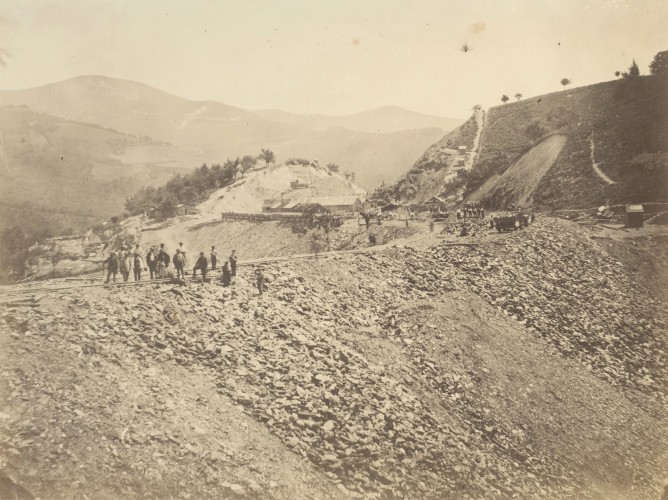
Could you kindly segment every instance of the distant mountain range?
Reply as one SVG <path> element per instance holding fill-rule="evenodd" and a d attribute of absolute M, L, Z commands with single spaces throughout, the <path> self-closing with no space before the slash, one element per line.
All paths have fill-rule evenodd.
<path fill-rule="evenodd" d="M 387 106 L 363 112 L 342 116 L 312 115 L 302 115 L 276 110 L 261 110 L 254 112 L 270 120 L 316 130 L 326 130 L 332 128 L 339 127 L 355 131 L 371 133 L 389 133 L 426 128 L 436 128 L 446 131 L 453 129 L 460 125 L 464 120 L 456 118 L 449 118 L 423 114 L 411 111 L 395 106 Z"/>
<path fill-rule="evenodd" d="M 394 181 L 432 143 L 449 130 L 461 124 L 464 120 L 425 115 L 390 106 L 347 116 L 302 115 L 274 110 L 250 111 L 213 101 L 194 101 L 176 96 L 137 82 L 98 76 L 82 76 L 65 81 L 25 90 L 0 91 L 0 105 L 26 105 L 36 111 L 79 122 L 96 124 L 122 132 L 150 137 L 196 153 L 208 162 L 223 162 L 226 158 L 258 153 L 261 148 L 270 148 L 276 153 L 279 163 L 290 157 L 318 158 L 321 163 L 335 162 L 343 169 L 356 172 L 358 183 L 367 189 L 372 189 L 383 181 Z"/>
<path fill-rule="evenodd" d="M 355 172 L 357 184 L 368 190 L 399 177 L 429 145 L 464 120 L 426 115 L 390 106 L 347 116 L 302 115 L 274 110 L 250 111 L 213 101 L 191 101 L 137 82 L 99 76 L 83 76 L 64 81 L 24 90 L 0 91 L 0 126 L 10 170 L 0 169 L 0 191 L 3 195 L 0 211 L 4 226 L 18 220 L 30 227 L 32 220 L 50 212 L 88 217 L 108 217 L 122 211 L 125 198 L 142 186 L 163 184 L 172 174 L 191 170 L 203 163 L 222 163 L 228 158 L 259 154 L 261 147 L 274 150 L 279 164 L 291 157 L 318 159 L 321 164 L 337 163 L 342 171 Z"/>

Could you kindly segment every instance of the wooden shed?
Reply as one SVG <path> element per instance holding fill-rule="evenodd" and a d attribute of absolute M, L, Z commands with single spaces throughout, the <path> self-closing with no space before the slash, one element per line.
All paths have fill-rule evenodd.
<path fill-rule="evenodd" d="M 443 208 L 445 208 L 446 203 L 443 199 L 437 196 L 433 196 L 424 202 L 424 204 L 428 206 L 432 211 L 437 210 Z"/>
<path fill-rule="evenodd" d="M 185 204 L 179 204 L 174 207 L 174 211 L 173 212 L 176 216 L 185 215 L 195 215 L 198 213 L 198 209 L 189 205 Z"/>
<path fill-rule="evenodd" d="M 627 205 L 625 212 L 625 226 L 629 228 L 636 228 L 643 227 L 644 209 L 643 205 Z"/>

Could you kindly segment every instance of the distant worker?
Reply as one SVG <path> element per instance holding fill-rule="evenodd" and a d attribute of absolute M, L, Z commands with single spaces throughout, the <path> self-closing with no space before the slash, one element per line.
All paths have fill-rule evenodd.
<path fill-rule="evenodd" d="M 109 283 L 111 277 L 113 276 L 113 281 L 115 284 L 116 275 L 119 269 L 119 261 L 115 253 L 116 252 L 110 252 L 109 256 L 103 263 L 103 271 L 105 264 L 107 269 L 107 275 L 105 283 Z"/>
<path fill-rule="evenodd" d="M 207 281 L 206 280 L 206 276 L 208 267 L 208 262 L 204 254 L 204 252 L 200 252 L 199 257 L 197 260 L 193 269 L 193 280 L 197 279 L 196 278 L 196 272 L 199 268 L 200 272 L 201 270 L 203 282 Z"/>
<path fill-rule="evenodd" d="M 376 235 L 372 234 L 370 234 L 369 237 L 369 242 L 371 246 L 375 246 L 377 241 Z"/>
<path fill-rule="evenodd" d="M 530 219 L 532 224 L 534 223 L 536 218 L 535 213 L 532 212 L 530 216 Z"/>
<path fill-rule="evenodd" d="M 256 269 L 256 285 L 260 296 L 261 295 L 262 295 L 264 290 L 264 286 L 265 278 L 263 272 L 261 268 Z"/>
<path fill-rule="evenodd" d="M 214 272 L 216 270 L 217 260 L 217 253 L 215 249 L 215 246 L 212 246 L 211 249 L 210 254 L 211 264 L 211 268 Z"/>
<path fill-rule="evenodd" d="M 222 283 L 223 287 L 227 287 L 230 286 L 231 282 L 231 273 L 229 265 L 229 262 L 226 261 L 223 265 L 222 270 Z"/>
<path fill-rule="evenodd" d="M 409 226 L 409 221 L 407 218 L 405 222 L 406 228 L 410 227 Z"/>
<path fill-rule="evenodd" d="M 132 259 L 129 252 L 125 252 L 121 259 L 120 268 L 121 273 L 123 277 L 123 281 L 126 282 L 128 281 L 131 270 L 132 271 L 133 267 L 132 263 Z"/>
<path fill-rule="evenodd" d="M 154 245 L 152 246 L 146 256 L 146 264 L 148 268 L 150 275 L 150 279 L 155 279 L 157 276 L 157 270 L 158 260 Z"/>
<path fill-rule="evenodd" d="M 236 250 L 232 250 L 232 251 L 229 258 L 229 262 L 230 266 L 231 276 L 233 279 L 236 277 L 237 263 L 238 258 L 237 260 Z"/>
<path fill-rule="evenodd" d="M 429 224 L 430 232 L 434 233 L 434 229 L 435 223 L 433 219 L 431 219 Z"/>
<path fill-rule="evenodd" d="M 143 259 L 141 253 L 135 251 L 133 261 L 134 281 L 141 281 L 141 273 L 144 266 Z"/>
<path fill-rule="evenodd" d="M 135 248 L 133 252 L 136 253 L 138 253 L 143 256 L 143 250 L 138 243 L 136 245 L 135 243 Z"/>
<path fill-rule="evenodd" d="M 485 217 L 485 212 L 484 208 L 481 208 L 481 218 L 484 219 Z"/>
<path fill-rule="evenodd" d="M 178 248 L 172 260 L 174 267 L 176 271 L 176 278 L 179 279 L 185 280 L 184 268 L 185 266 L 185 258 L 183 253 Z"/>

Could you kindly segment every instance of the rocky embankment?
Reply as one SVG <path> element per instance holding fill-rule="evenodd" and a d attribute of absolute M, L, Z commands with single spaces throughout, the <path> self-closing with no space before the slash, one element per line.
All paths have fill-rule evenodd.
<path fill-rule="evenodd" d="M 422 256 L 417 256 L 412 261 L 416 276 L 432 273 L 435 265 L 452 277 L 452 286 L 459 287 L 465 286 L 532 331 L 546 338 L 561 352 L 580 361 L 604 380 L 621 387 L 631 387 L 656 398 L 665 399 L 668 377 L 666 306 L 628 275 L 623 263 L 612 258 L 601 245 L 589 240 L 587 231 L 558 219 L 545 219 L 542 223 L 529 229 L 509 234 L 507 238 L 480 247 L 444 246 L 431 250 L 427 266 L 421 265 Z M 438 286 L 421 283 L 418 288 L 437 291 Z"/>
<path fill-rule="evenodd" d="M 9 381 L 9 412 L 2 414 L 6 435 L 2 443 L 23 484 L 44 496 L 61 475 L 78 469 L 92 451 L 84 438 L 73 439 L 69 428 L 76 426 L 106 429 L 102 444 L 110 458 L 98 458 L 109 477 L 142 478 L 142 486 L 120 491 L 129 496 L 155 493 L 159 484 L 169 484 L 173 495 L 222 495 L 272 498 L 341 496 L 426 498 L 512 496 L 545 498 L 603 496 L 615 491 L 638 497 L 659 492 L 659 472 L 666 456 L 660 403 L 665 396 L 665 323 L 659 307 L 604 250 L 567 222 L 548 219 L 526 229 L 477 246 L 439 246 L 423 251 L 402 247 L 381 252 L 267 266 L 268 291 L 260 297 L 252 285 L 252 269 L 244 268 L 233 288 L 204 284 L 77 290 L 42 299 L 39 307 L 20 307 L 4 312 L 11 358 L 2 375 Z M 164 383 L 150 382 L 141 412 L 132 417 L 108 411 L 120 402 L 99 400 L 95 394 L 54 386 L 21 362 L 44 347 L 80 360 L 82 371 L 92 370 L 101 388 L 109 367 L 116 367 L 141 386 L 159 370 L 181 370 L 206 382 L 259 433 L 268 431 L 288 453 L 303 461 L 313 473 L 311 489 L 293 489 L 289 479 L 262 467 L 262 448 L 246 455 L 231 448 L 224 437 L 212 436 L 193 446 L 184 418 L 181 431 L 164 429 L 174 419 Z M 29 418 L 46 399 L 61 403 L 50 419 Z M 95 478 L 84 473 L 77 486 L 82 494 Z M 206 400 L 193 414 L 218 408 Z M 230 417 L 211 413 L 208 422 Z M 257 468 L 238 470 L 256 460 Z M 206 485 L 192 483 L 207 477 Z M 109 375 L 108 384 L 120 383 Z"/>

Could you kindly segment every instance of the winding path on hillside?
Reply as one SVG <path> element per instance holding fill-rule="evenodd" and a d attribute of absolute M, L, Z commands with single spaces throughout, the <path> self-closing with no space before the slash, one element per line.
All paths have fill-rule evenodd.
<path fill-rule="evenodd" d="M 593 130 L 590 139 L 591 161 L 593 169 L 600 178 L 605 182 L 610 185 L 617 183 L 611 179 L 603 172 L 595 161 L 595 151 L 594 134 Z"/>
<path fill-rule="evenodd" d="M 479 152 L 479 148 L 480 140 L 485 125 L 486 117 L 485 111 L 481 109 L 475 111 L 475 116 L 476 120 L 477 128 L 476 134 L 474 138 L 472 148 L 470 153 L 469 153 L 465 163 L 465 169 L 470 170 L 472 169 Z"/>

